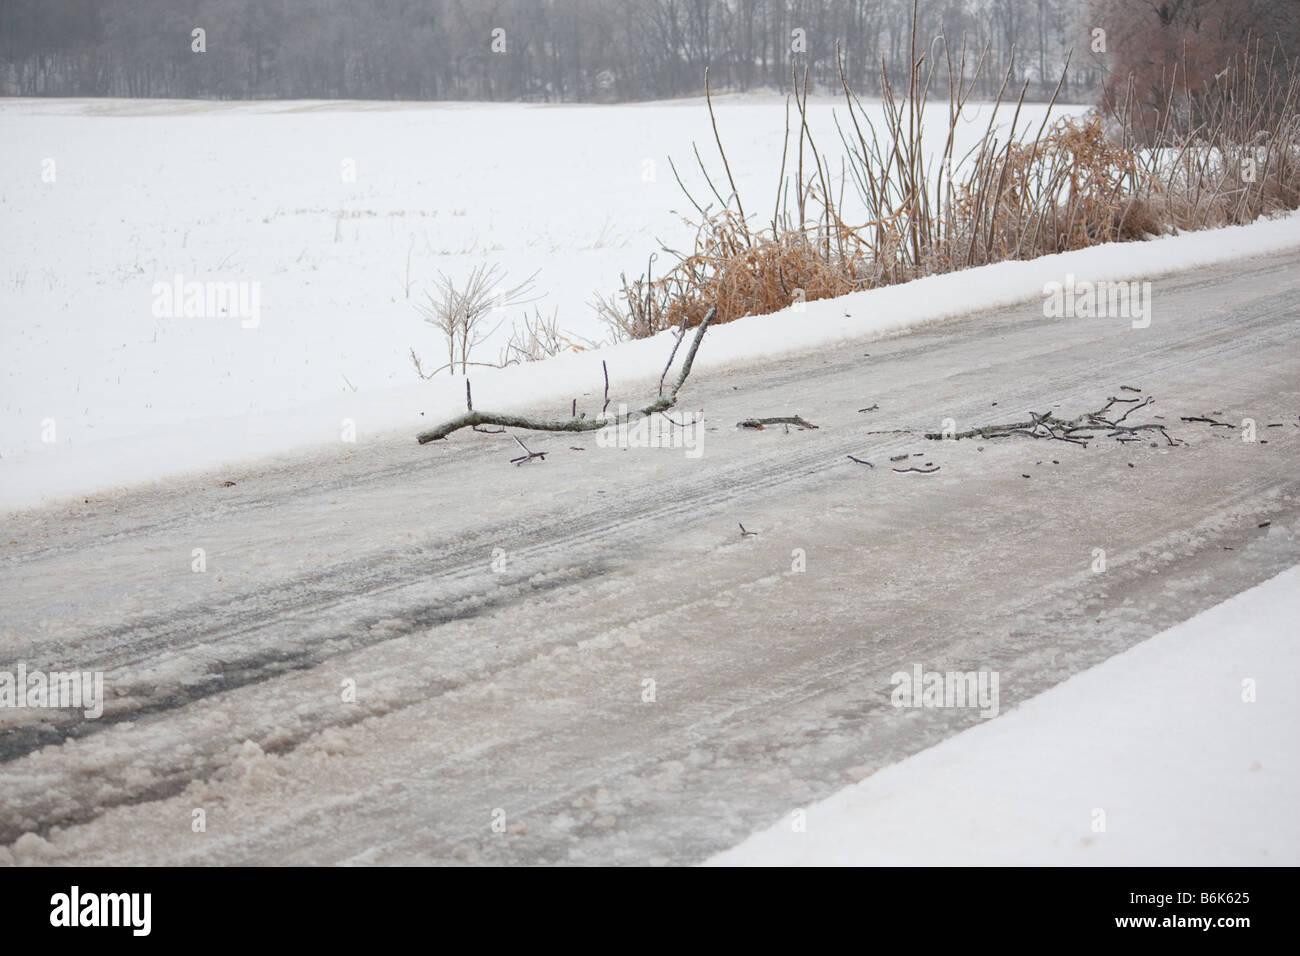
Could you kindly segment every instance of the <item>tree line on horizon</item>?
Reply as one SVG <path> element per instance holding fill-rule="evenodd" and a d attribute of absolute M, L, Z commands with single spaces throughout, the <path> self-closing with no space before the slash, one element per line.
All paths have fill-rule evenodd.
<path fill-rule="evenodd" d="M 881 67 L 893 78 L 906 78 L 913 55 L 923 60 L 935 93 L 947 94 L 950 66 L 974 86 L 975 98 L 992 99 L 1006 83 L 1007 95 L 1047 100 L 1061 81 L 1061 99 L 1083 102 L 1129 82 L 1154 101 L 1179 62 L 1194 84 L 1216 74 L 1232 53 L 1265 42 L 1285 59 L 1300 55 L 1299 0 L 922 0 L 914 9 L 912 0 L 368 0 L 363 4 L 334 0 L 6 0 L 0 7 L 0 92 L 5 95 L 249 99 L 479 100 L 538 102 L 612 102 L 666 98 L 701 93 L 706 66 L 714 90 L 791 90 L 792 71 L 807 72 L 813 89 L 838 90 L 840 63 L 855 93 L 881 93 Z"/>

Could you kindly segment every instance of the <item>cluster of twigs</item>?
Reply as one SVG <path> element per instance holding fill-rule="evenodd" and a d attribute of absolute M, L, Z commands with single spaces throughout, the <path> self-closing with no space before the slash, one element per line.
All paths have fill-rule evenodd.
<path fill-rule="evenodd" d="M 981 438 L 994 439 L 1020 435 L 1032 438 L 1061 441 L 1086 447 L 1087 443 L 1100 435 L 1124 443 L 1144 440 L 1142 433 L 1157 433 L 1171 446 L 1186 443 L 1169 435 L 1165 425 L 1158 422 L 1138 424 L 1123 424 L 1133 413 L 1154 403 L 1153 396 L 1127 398 L 1111 396 L 1102 408 L 1071 419 L 1063 419 L 1050 412 L 1040 414 L 1030 411 L 1030 420 L 984 426 L 953 434 L 937 433 L 925 433 L 924 438 L 932 440 Z M 1116 417 L 1117 406 L 1130 406 Z"/>

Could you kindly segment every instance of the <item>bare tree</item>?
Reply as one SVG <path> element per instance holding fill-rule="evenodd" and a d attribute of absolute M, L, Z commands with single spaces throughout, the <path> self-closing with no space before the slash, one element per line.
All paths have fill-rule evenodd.
<path fill-rule="evenodd" d="M 490 337 L 504 321 L 504 316 L 489 330 L 485 321 L 490 314 L 532 301 L 527 297 L 532 290 L 537 273 L 513 287 L 503 287 L 505 275 L 498 264 L 475 266 L 462 286 L 446 273 L 440 273 L 434 284 L 434 292 L 425 292 L 426 302 L 415 306 L 426 322 L 440 331 L 446 342 L 448 363 L 428 375 L 447 367 L 453 375 L 459 362 L 462 375 L 467 371 L 474 349 Z"/>

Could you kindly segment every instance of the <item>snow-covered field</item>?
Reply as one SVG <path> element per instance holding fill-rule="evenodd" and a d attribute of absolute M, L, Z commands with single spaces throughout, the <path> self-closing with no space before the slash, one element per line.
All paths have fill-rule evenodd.
<path fill-rule="evenodd" d="M 709 861 L 715 865 L 1113 865 L 1206 866 L 1297 865 L 1300 861 L 1300 777 L 1294 757 L 1300 704 L 1292 690 L 1300 680 L 1300 568 L 1293 568 L 1041 694 L 1002 718 L 974 727 L 803 810 L 802 830 L 786 819 Z"/>
<path fill-rule="evenodd" d="M 689 209 L 666 163 L 670 155 L 697 196 L 708 191 L 690 156 L 693 141 L 718 174 L 707 110 L 699 99 L 647 105 L 593 106 L 9 100 L 0 109 L 0 341 L 5 359 L 0 381 L 0 508 L 12 508 L 299 448 L 398 440 L 464 407 L 460 379 L 417 380 L 407 352 L 413 345 L 431 366 L 445 360 L 445 345 L 414 309 L 439 270 L 461 280 L 478 264 L 500 264 L 515 281 L 537 272 L 538 309 L 558 308 L 561 328 L 594 341 L 605 335 L 590 304 L 595 293 L 616 290 L 620 271 L 638 276 L 661 241 L 680 248 L 694 236 L 675 211 Z M 1246 228 L 1000 265 L 738 322 L 711 332 L 698 367 L 819 346 L 845 338 L 959 315 L 1032 297 L 1067 275 L 1121 279 L 1300 244 L 1300 221 L 1292 218 Z M 599 383 L 602 358 L 617 382 L 658 376 L 668 344 L 650 340 L 577 353 L 529 366 L 472 372 L 479 407 L 503 408 L 550 398 L 565 410 L 571 397 Z M 720 97 L 717 114 L 737 185 L 752 207 L 771 208 L 786 114 L 783 99 Z M 239 284 L 226 315 L 170 316 L 159 291 L 192 282 Z M 811 124 L 821 149 L 835 157 L 834 100 L 814 105 Z M 508 327 L 523 311 L 499 316 L 505 327 L 474 356 L 495 362 Z M 1037 127 L 1043 108 L 1029 106 L 1021 128 Z M 973 142 L 984 128 L 975 118 L 961 132 Z"/>

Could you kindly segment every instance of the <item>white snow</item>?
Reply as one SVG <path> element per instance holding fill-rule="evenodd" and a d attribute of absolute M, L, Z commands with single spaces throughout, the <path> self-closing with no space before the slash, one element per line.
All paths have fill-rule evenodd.
<path fill-rule="evenodd" d="M 868 777 L 805 810 L 806 831 L 795 832 L 791 816 L 708 861 L 708 865 L 1295 865 L 1300 862 L 1300 775 L 1296 764 L 1295 734 L 1300 722 L 1300 643 L 1300 570 L 1299 566 L 1182 623 L 1003 714 Z M 1246 702 L 1246 681 L 1254 681 L 1255 702 Z M 1104 812 L 1104 833 L 1093 829 L 1098 810 Z"/>
<path fill-rule="evenodd" d="M 0 511 L 319 445 L 346 451 L 373 441 L 413 441 L 413 433 L 463 409 L 464 385 L 457 376 L 419 382 L 406 354 L 413 345 L 431 366 L 445 360 L 442 342 L 413 309 L 438 269 L 462 278 L 474 265 L 499 262 L 516 281 L 538 269 L 539 308 L 559 307 L 561 328 L 594 340 L 602 335 L 590 305 L 594 291 L 613 292 L 620 271 L 639 276 L 660 239 L 679 248 L 694 236 L 673 210 L 689 210 L 666 164 L 671 155 L 694 190 L 706 188 L 687 162 L 693 140 L 709 158 L 712 133 L 702 100 L 614 107 L 433 104 L 220 103 L 11 100 L 0 103 L 0 289 Z M 742 320 L 709 332 L 697 369 L 821 347 L 1039 297 L 1048 282 L 1132 279 L 1300 246 L 1300 217 L 992 266 Z M 608 361 L 615 400 L 638 401 L 637 380 L 657 379 L 670 346 L 664 338 L 575 353 L 523 367 L 473 370 L 476 407 L 503 410 L 549 400 L 562 415 L 573 398 L 600 390 L 602 360 Z M 723 97 L 715 104 L 740 194 L 767 205 L 779 166 L 785 103 L 769 97 Z M 178 318 L 154 315 L 154 285 L 185 280 L 257 283 L 261 306 L 256 326 L 238 317 Z M 834 155 L 833 100 L 815 105 L 811 121 L 822 150 Z M 1042 107 L 1026 107 L 1021 122 L 1036 128 Z M 495 361 L 501 332 L 476 357 Z M 977 137 L 984 127 L 974 121 L 962 134 Z M 1160 322 L 1158 282 L 1153 321 Z"/>

